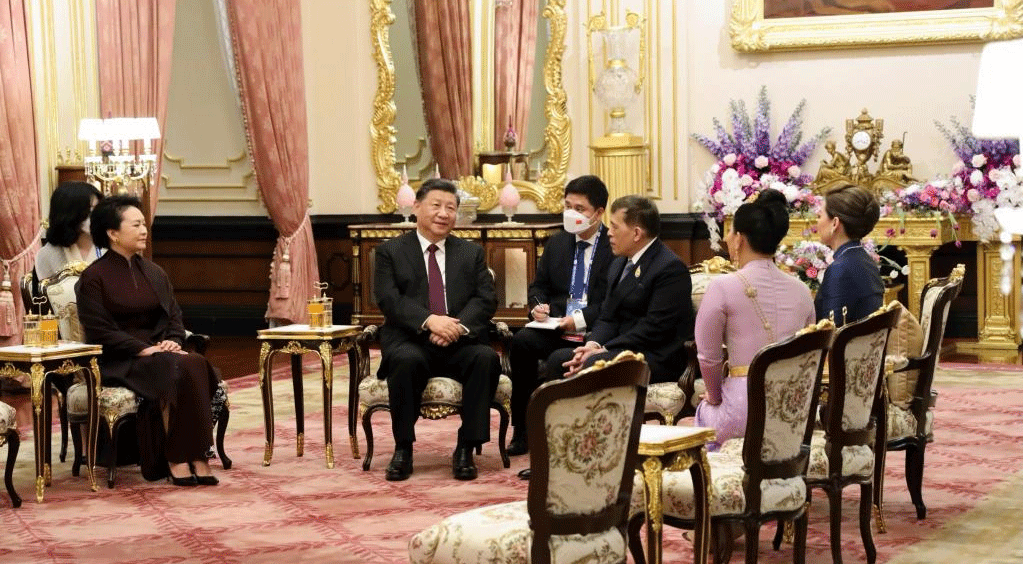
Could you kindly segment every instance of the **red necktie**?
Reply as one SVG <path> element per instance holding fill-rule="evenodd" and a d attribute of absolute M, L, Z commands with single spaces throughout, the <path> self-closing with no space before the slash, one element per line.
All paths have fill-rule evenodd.
<path fill-rule="evenodd" d="M 431 244 L 426 248 L 429 253 L 428 262 L 428 275 L 429 289 L 430 309 L 431 313 L 438 315 L 447 315 L 445 300 L 443 278 L 435 254 L 438 249 L 436 244 Z"/>

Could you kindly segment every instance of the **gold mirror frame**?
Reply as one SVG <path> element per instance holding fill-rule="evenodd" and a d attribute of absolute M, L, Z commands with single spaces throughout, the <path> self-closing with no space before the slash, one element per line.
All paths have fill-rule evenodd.
<path fill-rule="evenodd" d="M 992 8 L 963 9 L 853 15 L 820 16 L 764 19 L 764 0 L 734 0 L 729 27 L 732 45 L 735 50 L 742 52 L 841 48 L 903 44 L 937 44 L 1001 40 L 1023 37 L 1023 0 L 994 0 Z"/>
<path fill-rule="evenodd" d="M 563 188 L 566 181 L 571 148 L 570 123 L 567 111 L 567 99 L 563 83 L 562 68 L 567 22 L 565 11 L 565 0 L 548 0 L 542 12 L 549 24 L 549 37 L 543 71 L 546 91 L 545 115 L 547 119 L 544 135 L 547 151 L 547 159 L 540 168 L 540 173 L 536 182 L 514 181 L 522 196 L 533 199 L 541 211 L 556 212 L 562 209 Z M 395 73 L 391 51 L 389 30 L 396 18 L 390 8 L 391 0 L 370 0 L 373 55 L 377 68 L 377 89 L 373 101 L 373 114 L 371 122 L 371 155 L 377 178 L 378 197 L 380 201 L 377 208 L 380 213 L 392 213 L 396 208 L 396 196 L 401 180 L 396 167 L 396 133 L 395 126 L 396 106 L 394 101 Z M 482 212 L 497 205 L 500 186 L 472 176 L 458 179 L 459 187 L 480 199 Z"/>

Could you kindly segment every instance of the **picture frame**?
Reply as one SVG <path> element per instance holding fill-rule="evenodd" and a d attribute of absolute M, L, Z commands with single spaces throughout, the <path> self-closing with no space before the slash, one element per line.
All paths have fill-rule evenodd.
<path fill-rule="evenodd" d="M 912 44 L 947 44 L 1023 38 L 1023 0 L 991 0 L 989 8 L 951 8 L 880 13 L 862 9 L 848 9 L 844 15 L 810 15 L 799 17 L 765 17 L 765 2 L 775 13 L 779 4 L 793 4 L 792 0 L 733 0 L 729 31 L 733 49 L 742 52 L 786 51 L 872 47 Z M 930 5 L 937 7 L 955 4 L 947 1 L 935 0 Z M 851 1 L 850 5 L 869 5 L 862 0 Z M 827 5 L 841 4 L 844 0 L 830 0 Z M 915 2 L 926 7 L 928 2 Z"/>

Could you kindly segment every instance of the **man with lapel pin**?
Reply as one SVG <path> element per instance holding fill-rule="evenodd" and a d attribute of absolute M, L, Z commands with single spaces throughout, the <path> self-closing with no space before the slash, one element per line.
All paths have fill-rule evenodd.
<path fill-rule="evenodd" d="M 610 245 L 616 257 L 608 271 L 608 293 L 602 304 L 600 313 L 584 345 L 571 349 L 562 349 L 552 354 L 551 361 L 560 361 L 565 370 L 565 377 L 569 377 L 600 359 L 610 360 L 624 349 L 643 354 L 649 366 L 651 383 L 672 381 L 677 379 L 686 363 L 683 341 L 694 339 L 694 314 L 691 301 L 692 285 L 687 266 L 659 239 L 660 223 L 658 210 L 651 200 L 642 196 L 628 195 L 619 198 L 612 203 L 609 233 Z"/>
<path fill-rule="evenodd" d="M 530 396 L 542 380 L 549 376 L 538 373 L 538 361 L 546 360 L 551 353 L 561 348 L 582 345 L 585 332 L 595 322 L 606 293 L 608 268 L 614 257 L 608 239 L 608 231 L 602 221 L 608 198 L 607 187 L 597 176 L 585 175 L 574 179 L 567 184 L 564 191 L 563 231 L 557 233 L 548 240 L 537 263 L 536 273 L 528 291 L 529 304 L 534 304 L 528 315 L 535 321 L 560 320 L 556 329 L 523 328 L 514 335 L 510 348 L 511 376 L 512 380 L 511 417 L 514 430 L 507 452 L 514 456 L 528 453 L 525 413 Z M 563 371 L 559 365 L 548 364 L 548 369 L 554 367 L 553 376 L 560 377 Z"/>
<path fill-rule="evenodd" d="M 416 217 L 416 229 L 377 246 L 375 257 L 374 288 L 376 299 L 386 321 L 380 330 L 382 358 L 377 377 L 387 380 L 395 451 L 384 476 L 389 481 L 406 480 L 413 471 L 412 450 L 423 390 L 430 376 L 444 375 L 458 380 L 463 385 L 462 421 L 452 459 L 453 476 L 459 480 L 472 480 L 478 476 L 473 457 L 474 448 L 490 440 L 490 406 L 496 390 L 501 369 L 498 354 L 488 343 L 488 325 L 496 310 L 497 300 L 493 279 L 487 268 L 482 246 L 449 234 L 455 225 L 459 200 L 454 184 L 444 179 L 431 179 L 423 183 L 417 193 L 413 210 Z"/>

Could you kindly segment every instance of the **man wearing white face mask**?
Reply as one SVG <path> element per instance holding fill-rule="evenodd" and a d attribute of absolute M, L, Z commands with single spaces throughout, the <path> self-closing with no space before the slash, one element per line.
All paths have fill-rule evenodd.
<path fill-rule="evenodd" d="M 606 293 L 608 267 L 613 259 L 606 227 L 601 221 L 608 199 L 607 187 L 597 176 L 587 175 L 572 180 L 565 188 L 564 230 L 551 237 L 538 261 L 535 277 L 528 289 L 531 318 L 537 321 L 559 320 L 557 329 L 552 330 L 525 328 L 515 333 L 510 350 L 511 376 L 513 381 L 511 407 L 514 432 L 507 451 L 511 456 L 528 453 L 525 414 L 530 395 L 543 378 L 561 376 L 562 370 L 558 367 L 548 375 L 538 374 L 538 361 L 546 359 L 553 351 L 582 344 L 582 335 L 595 321 Z"/>

